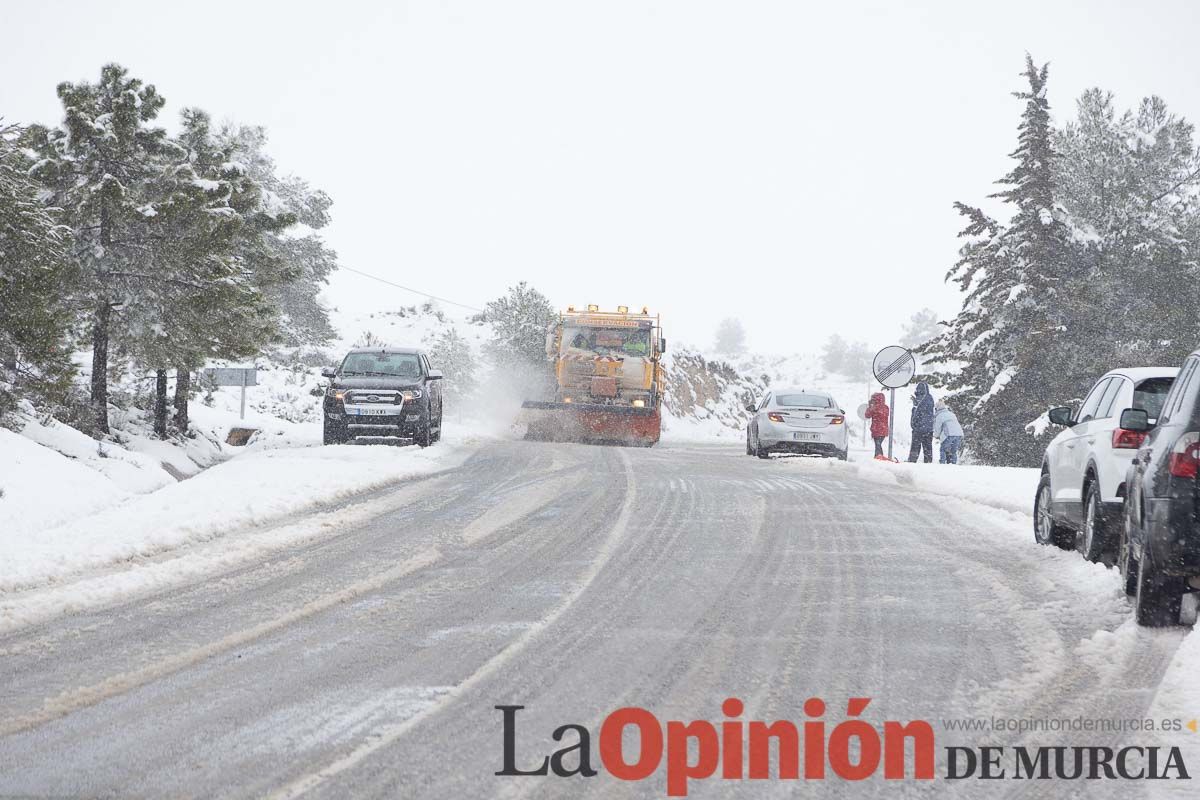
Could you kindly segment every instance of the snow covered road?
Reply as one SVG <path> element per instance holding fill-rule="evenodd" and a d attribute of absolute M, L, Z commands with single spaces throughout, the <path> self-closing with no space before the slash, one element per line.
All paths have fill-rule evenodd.
<path fill-rule="evenodd" d="M 693 780 L 689 796 L 783 797 L 800 787 L 832 796 L 957 794 L 965 796 L 1128 796 L 1143 793 L 1143 781 L 944 781 L 942 747 L 959 744 L 1117 745 L 1158 743 L 1149 733 L 1030 734 L 949 732 L 941 720 L 1066 717 L 1126 719 L 1171 711 L 1154 705 L 1160 684 L 1188 665 L 1171 664 L 1187 630 L 1136 630 L 1115 574 L 1072 555 L 1035 546 L 1020 514 L 880 480 L 852 464 L 748 459 L 737 446 L 670 444 L 647 450 L 501 441 L 484 447 L 460 467 L 371 496 L 370 514 L 346 505 L 344 525 L 327 518 L 328 533 L 266 551 L 267 556 L 125 600 L 13 630 L 0 640 L 0 795 L 106 796 L 663 797 L 663 769 L 641 782 L 622 782 L 603 771 L 595 778 L 496 777 L 503 761 L 501 705 L 520 705 L 517 758 L 526 769 L 555 750 L 554 728 L 575 722 L 596 736 L 605 716 L 623 706 L 641 706 L 661 719 L 722 721 L 721 701 L 740 697 L 748 719 L 802 721 L 807 697 L 825 698 L 831 727 L 842 719 L 847 697 L 872 697 L 865 720 L 930 720 L 937 734 L 938 780 L 842 782 Z M 1200 767 L 1195 744 L 1183 755 Z"/>

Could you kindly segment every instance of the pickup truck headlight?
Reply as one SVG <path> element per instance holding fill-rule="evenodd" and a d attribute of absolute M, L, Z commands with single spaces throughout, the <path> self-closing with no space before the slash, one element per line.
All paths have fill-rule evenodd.
<path fill-rule="evenodd" d="M 406 402 L 416 399 L 420 399 L 423 395 L 421 389 L 414 389 L 412 390 L 405 390 L 401 392 L 401 395 Z"/>
<path fill-rule="evenodd" d="M 343 400 L 345 395 L 345 390 L 333 387 L 327 388 L 325 396 L 331 398 L 338 400 Z"/>

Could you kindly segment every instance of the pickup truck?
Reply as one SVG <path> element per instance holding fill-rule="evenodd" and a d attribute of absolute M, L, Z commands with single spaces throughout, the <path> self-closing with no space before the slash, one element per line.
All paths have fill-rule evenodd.
<path fill-rule="evenodd" d="M 350 350 L 337 368 L 324 369 L 321 374 L 330 381 L 324 395 L 324 443 L 328 445 L 355 442 L 391 442 L 410 440 L 422 447 L 430 446 L 441 438 L 443 409 L 441 372 L 431 368 L 427 355 L 419 349 L 390 347 L 363 347 Z"/>

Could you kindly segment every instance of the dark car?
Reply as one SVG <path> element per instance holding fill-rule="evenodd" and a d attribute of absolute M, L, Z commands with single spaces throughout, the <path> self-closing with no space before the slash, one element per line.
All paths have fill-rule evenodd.
<path fill-rule="evenodd" d="M 425 448 L 440 439 L 442 424 L 442 372 L 431 368 L 427 355 L 418 349 L 389 347 L 351 349 L 338 368 L 323 370 L 322 375 L 331 380 L 324 397 L 324 444 L 343 444 L 357 439 L 383 441 L 408 439 Z"/>
<path fill-rule="evenodd" d="M 1122 415 L 1121 428 L 1148 433 L 1128 472 L 1123 525 L 1118 552 L 1118 565 L 1124 578 L 1126 594 L 1135 595 L 1135 616 L 1139 624 L 1153 627 L 1178 623 L 1182 595 L 1200 586 L 1200 427 L 1200 349 L 1189 355 L 1164 403 L 1156 424 L 1152 426 L 1146 410 L 1128 408 Z"/>

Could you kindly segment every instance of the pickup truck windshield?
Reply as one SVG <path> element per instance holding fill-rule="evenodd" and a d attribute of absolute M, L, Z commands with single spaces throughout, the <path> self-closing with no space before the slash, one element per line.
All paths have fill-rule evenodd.
<path fill-rule="evenodd" d="M 380 353 L 354 353 L 346 356 L 339 373 L 344 376 L 369 375 L 408 378 L 419 378 L 421 373 L 418 356 L 414 354 Z"/>

